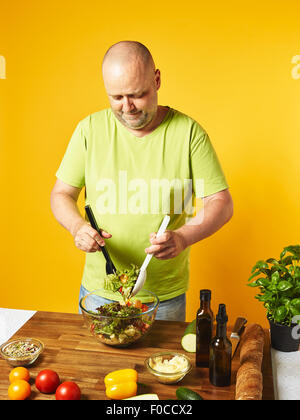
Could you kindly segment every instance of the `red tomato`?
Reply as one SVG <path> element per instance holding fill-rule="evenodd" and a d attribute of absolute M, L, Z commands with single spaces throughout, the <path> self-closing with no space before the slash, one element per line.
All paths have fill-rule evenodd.
<path fill-rule="evenodd" d="M 60 379 L 58 375 L 55 371 L 49 369 L 45 369 L 41 371 L 40 371 L 36 378 L 35 383 L 36 387 L 40 392 L 48 394 L 49 393 L 54 393 L 59 385 L 60 383 Z"/>
<path fill-rule="evenodd" d="M 144 312 L 148 311 L 149 307 L 145 304 L 142 304 L 142 308 L 141 306 L 142 312 Z"/>
<path fill-rule="evenodd" d="M 56 400 L 80 400 L 81 396 L 81 392 L 79 387 L 76 383 L 69 381 L 65 382 L 63 382 L 57 389 L 55 394 Z"/>
<path fill-rule="evenodd" d="M 140 309 L 142 308 L 142 302 L 140 300 L 136 300 L 134 303 L 134 307 Z"/>

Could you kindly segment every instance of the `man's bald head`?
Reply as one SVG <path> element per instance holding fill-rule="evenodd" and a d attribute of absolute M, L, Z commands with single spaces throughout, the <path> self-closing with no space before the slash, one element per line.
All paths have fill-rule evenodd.
<path fill-rule="evenodd" d="M 157 112 L 157 91 L 160 86 L 160 71 L 155 69 L 155 65 L 150 52 L 143 44 L 135 41 L 121 41 L 109 48 L 104 57 L 102 65 L 103 78 L 105 87 L 111 106 L 112 110 L 121 123 L 128 128 L 138 130 L 145 127 L 150 124 L 155 117 Z"/>
<path fill-rule="evenodd" d="M 135 41 L 120 41 L 109 48 L 106 53 L 103 59 L 102 66 L 102 71 L 106 65 L 123 64 L 133 61 L 137 62 L 138 61 L 145 66 L 145 69 L 151 69 L 155 72 L 155 66 L 153 58 L 150 52 L 147 47 L 143 44 L 139 42 Z"/>

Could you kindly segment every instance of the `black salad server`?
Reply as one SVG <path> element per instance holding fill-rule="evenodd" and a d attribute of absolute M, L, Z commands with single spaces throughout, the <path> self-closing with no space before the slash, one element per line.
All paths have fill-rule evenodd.
<path fill-rule="evenodd" d="M 105 246 L 101 246 L 101 250 L 105 258 L 106 262 L 106 274 L 114 274 L 116 271 L 116 269 Z M 102 237 L 101 232 L 101 231 L 98 226 L 92 210 L 89 204 L 84 207 L 89 221 L 93 229 L 95 229 Z"/>

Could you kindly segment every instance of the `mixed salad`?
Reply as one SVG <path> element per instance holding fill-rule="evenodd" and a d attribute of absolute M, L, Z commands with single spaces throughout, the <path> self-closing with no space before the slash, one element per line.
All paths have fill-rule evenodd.
<path fill-rule="evenodd" d="M 122 271 L 118 270 L 115 274 L 109 274 L 105 280 L 104 289 L 119 293 L 123 296 L 123 301 L 106 304 L 96 309 L 95 315 L 103 316 L 103 318 L 92 317 L 92 320 L 90 328 L 92 333 L 98 337 L 103 342 L 112 345 L 127 345 L 135 341 L 147 332 L 153 321 L 153 314 L 143 314 L 147 312 L 149 307 L 138 299 L 130 298 L 131 291 L 135 284 L 139 272 L 139 268 L 132 264 L 131 269 L 126 269 Z"/>
<path fill-rule="evenodd" d="M 113 291 L 114 292 L 120 292 L 125 302 L 129 301 L 131 292 L 135 284 L 139 274 L 139 267 L 131 263 L 131 269 L 118 270 L 113 274 L 109 274 L 104 281 L 104 289 Z"/>

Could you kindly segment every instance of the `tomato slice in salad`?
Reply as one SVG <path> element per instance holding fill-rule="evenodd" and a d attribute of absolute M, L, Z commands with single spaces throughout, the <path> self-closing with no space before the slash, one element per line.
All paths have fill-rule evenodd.
<path fill-rule="evenodd" d="M 139 274 L 140 269 L 137 265 L 131 264 L 131 268 L 122 270 L 117 270 L 115 273 L 107 275 L 104 281 L 104 289 L 113 291 L 114 292 L 119 292 L 122 296 L 125 303 L 130 299 L 131 291 L 132 291 Z"/>
<path fill-rule="evenodd" d="M 129 301 L 126 302 L 126 306 L 130 307 L 131 306 L 135 307 L 136 308 L 141 309 L 142 312 L 145 312 L 149 310 L 149 307 L 145 304 L 144 304 L 139 300 L 138 299 L 134 301 L 133 302 Z"/>
<path fill-rule="evenodd" d="M 131 300 L 131 294 L 140 271 L 139 267 L 131 264 L 132 268 L 122 271 L 117 271 L 116 273 L 108 275 L 105 281 L 104 288 L 107 290 L 111 290 L 115 292 L 118 292 L 122 295 L 124 304 L 128 307 L 132 306 L 136 308 L 141 310 L 143 313 L 148 311 L 149 307 L 141 302 L 139 299 Z"/>
<path fill-rule="evenodd" d="M 145 312 L 149 310 L 149 308 L 146 304 L 142 304 L 142 308 L 141 306 L 142 312 Z"/>
<path fill-rule="evenodd" d="M 122 284 L 126 284 L 128 280 L 128 276 L 127 274 L 123 274 L 119 276 L 119 278 Z"/>

